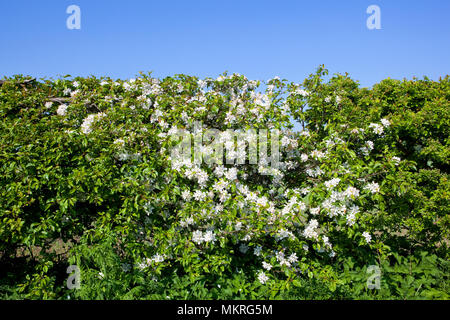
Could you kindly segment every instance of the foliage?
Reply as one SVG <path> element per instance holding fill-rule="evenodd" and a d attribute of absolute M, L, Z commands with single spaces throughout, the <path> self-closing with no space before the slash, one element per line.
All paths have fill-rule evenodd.
<path fill-rule="evenodd" d="M 449 175 L 450 77 L 438 80 L 385 80 L 369 88 L 362 88 L 347 75 L 327 76 L 328 72 L 322 66 L 300 85 L 276 77 L 265 82 L 248 80 L 245 76 L 225 73 L 216 79 L 179 75 L 158 80 L 146 73 L 127 81 L 90 77 L 36 81 L 24 76 L 7 77 L 0 87 L 0 191 L 0 296 L 4 299 L 402 299 L 448 299 Z M 236 158 L 234 163 L 193 163 L 172 153 L 176 144 L 174 137 L 182 129 L 194 133 L 216 130 L 209 142 L 211 148 L 229 142 L 226 129 L 242 133 L 249 129 L 268 130 L 272 138 L 280 130 L 280 167 L 238 162 L 245 155 L 227 150 L 225 155 Z M 81 272 L 81 288 L 67 289 L 68 265 L 77 265 Z M 368 266 L 378 266 L 381 271 L 381 289 L 368 289 Z M 240 148 L 251 142 L 252 136 L 240 136 L 230 145 Z M 295 130 L 294 124 L 301 125 L 303 130 Z M 267 150 L 276 145 L 273 139 Z M 265 158 L 270 162 L 273 152 Z"/>

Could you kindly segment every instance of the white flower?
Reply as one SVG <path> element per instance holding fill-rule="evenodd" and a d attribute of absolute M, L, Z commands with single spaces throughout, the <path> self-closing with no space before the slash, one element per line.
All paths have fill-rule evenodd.
<path fill-rule="evenodd" d="M 249 241 L 251 240 L 251 236 L 254 234 L 251 232 L 247 233 L 242 239 L 242 241 Z"/>
<path fill-rule="evenodd" d="M 293 233 L 284 229 L 282 229 L 276 234 L 275 238 L 279 241 L 283 239 L 288 237 L 292 238 L 295 236 L 292 234 Z"/>
<path fill-rule="evenodd" d="M 367 243 L 370 243 L 371 239 L 371 235 L 367 232 L 364 232 L 362 235 L 365 239 Z"/>
<path fill-rule="evenodd" d="M 192 237 L 192 241 L 198 244 L 202 243 L 203 241 L 203 233 L 201 231 L 197 230 L 195 232 L 194 230 Z"/>
<path fill-rule="evenodd" d="M 206 193 L 199 190 L 197 190 L 195 191 L 193 196 L 196 201 L 204 201 L 206 198 Z"/>
<path fill-rule="evenodd" d="M 329 238 L 327 236 L 323 236 L 323 239 L 324 245 L 330 248 L 332 247 L 331 243 L 329 242 Z"/>
<path fill-rule="evenodd" d="M 118 156 L 119 161 L 125 161 L 131 156 L 127 153 L 125 152 L 121 153 Z"/>
<path fill-rule="evenodd" d="M 259 198 L 258 198 L 256 202 L 257 205 L 263 207 L 265 207 L 267 205 L 268 201 L 266 197 L 264 196 Z"/>
<path fill-rule="evenodd" d="M 261 255 L 262 247 L 260 246 L 258 246 L 254 248 L 254 253 L 256 256 L 260 256 Z"/>
<path fill-rule="evenodd" d="M 165 261 L 164 260 L 164 256 L 161 255 L 157 253 L 157 254 L 153 256 L 152 260 L 157 263 Z"/>
<path fill-rule="evenodd" d="M 259 280 L 261 284 L 265 284 L 269 278 L 265 275 L 265 273 L 261 271 L 258 276 L 258 280 Z"/>
<path fill-rule="evenodd" d="M 314 219 L 312 219 L 309 223 L 305 229 L 303 233 L 304 236 L 309 239 L 313 238 L 317 239 L 318 235 L 316 231 L 315 230 L 318 226 L 318 221 Z"/>
<path fill-rule="evenodd" d="M 125 143 L 126 142 L 122 139 L 115 139 L 113 143 L 118 145 L 123 146 Z"/>
<path fill-rule="evenodd" d="M 225 168 L 221 165 L 219 166 L 217 166 L 214 171 L 214 173 L 215 173 L 218 178 L 219 176 L 219 178 L 223 176 L 225 172 Z"/>
<path fill-rule="evenodd" d="M 91 114 L 86 117 L 81 125 L 81 129 L 83 133 L 88 134 L 93 131 L 92 130 L 91 125 L 97 120 L 105 116 L 105 113 L 100 113 L 96 114 Z"/>
<path fill-rule="evenodd" d="M 350 186 L 345 190 L 345 196 L 350 197 L 352 197 L 357 198 L 359 195 L 359 190 L 357 188 Z"/>
<path fill-rule="evenodd" d="M 320 159 L 325 157 L 325 153 L 322 152 L 318 150 L 313 150 L 311 153 L 311 157 L 315 158 L 316 159 Z"/>
<path fill-rule="evenodd" d="M 310 212 L 312 215 L 316 215 L 319 214 L 320 210 L 320 206 L 315 208 L 310 208 Z"/>
<path fill-rule="evenodd" d="M 198 86 L 203 89 L 204 88 L 205 88 L 207 84 L 206 81 L 199 79 L 197 82 Z"/>
<path fill-rule="evenodd" d="M 364 146 L 360 148 L 360 152 L 361 151 L 363 155 L 367 156 L 369 155 L 369 151 L 367 147 Z"/>
<path fill-rule="evenodd" d="M 302 195 L 306 195 L 310 192 L 309 188 L 302 188 L 300 191 L 300 192 Z"/>
<path fill-rule="evenodd" d="M 302 154 L 301 156 L 301 160 L 302 162 L 306 162 L 308 159 L 308 155 L 306 154 Z"/>
<path fill-rule="evenodd" d="M 339 184 L 340 180 L 340 178 L 334 178 L 330 180 L 325 182 L 325 185 L 327 188 L 329 190 L 333 188 Z"/>
<path fill-rule="evenodd" d="M 291 254 L 288 258 L 288 260 L 290 263 L 294 263 L 298 261 L 298 257 L 297 257 L 296 253 Z"/>
<path fill-rule="evenodd" d="M 305 97 L 308 96 L 309 96 L 309 92 L 308 92 L 305 90 L 299 88 L 299 89 L 296 90 L 295 93 Z"/>
<path fill-rule="evenodd" d="M 58 107 L 57 112 L 57 114 L 61 116 L 64 116 L 66 113 L 66 111 L 68 107 L 66 104 L 62 104 Z"/>
<path fill-rule="evenodd" d="M 205 186 L 208 179 L 208 175 L 206 171 L 199 169 L 197 170 L 195 170 L 195 176 L 197 180 L 200 185 L 201 186 Z"/>
<path fill-rule="evenodd" d="M 191 195 L 190 191 L 186 190 L 184 190 L 181 195 L 184 201 L 189 201 L 191 199 Z"/>
<path fill-rule="evenodd" d="M 310 137 L 310 133 L 304 129 L 303 129 L 299 134 L 303 136 Z"/>
<path fill-rule="evenodd" d="M 374 182 L 367 184 L 364 189 L 370 190 L 369 191 L 373 194 L 379 192 L 380 189 L 378 183 Z"/>
<path fill-rule="evenodd" d="M 291 265 L 291 264 L 288 260 L 284 259 L 285 260 L 280 261 L 280 266 L 286 265 L 288 267 L 292 266 Z"/>
<path fill-rule="evenodd" d="M 231 168 L 225 173 L 225 177 L 229 180 L 233 180 L 237 179 L 237 169 L 235 168 Z"/>
<path fill-rule="evenodd" d="M 382 121 L 381 122 L 384 127 L 388 127 L 390 125 L 390 121 L 384 118 L 380 120 Z"/>
<path fill-rule="evenodd" d="M 268 263 L 264 262 L 262 264 L 263 268 L 269 271 L 272 269 L 272 265 Z"/>
<path fill-rule="evenodd" d="M 228 185 L 228 182 L 226 180 L 222 179 L 220 179 L 220 180 L 214 183 L 213 186 L 214 191 L 218 192 L 222 192 L 227 189 Z"/>
<path fill-rule="evenodd" d="M 306 206 L 303 202 L 299 202 L 298 204 L 298 208 L 301 212 L 302 211 L 306 210 Z"/>
<path fill-rule="evenodd" d="M 104 278 L 104 274 L 101 272 L 99 272 L 98 275 L 100 279 L 103 279 Z"/>
<path fill-rule="evenodd" d="M 206 231 L 203 236 L 203 240 L 206 242 L 213 242 L 217 239 L 216 238 L 215 234 L 211 231 Z"/>
<path fill-rule="evenodd" d="M 194 223 L 194 221 L 192 217 L 188 217 L 190 218 L 186 218 L 185 220 L 180 221 L 180 226 L 183 227 L 187 227 L 192 224 Z"/>
<path fill-rule="evenodd" d="M 47 109 L 51 107 L 53 103 L 54 102 L 48 101 L 50 102 L 46 102 L 45 105 L 45 106 Z"/>
<path fill-rule="evenodd" d="M 374 132 L 375 133 L 380 135 L 381 134 L 384 132 L 383 126 L 380 125 L 375 123 L 370 123 L 369 126 L 369 128 L 372 128 Z"/>
<path fill-rule="evenodd" d="M 284 147 L 288 146 L 290 142 L 290 138 L 286 136 L 283 136 L 282 140 L 281 138 L 281 143 L 282 147 Z"/>
<path fill-rule="evenodd" d="M 356 215 L 359 211 L 359 207 L 355 205 L 351 206 L 347 212 L 346 221 L 347 219 L 347 225 L 351 226 L 355 223 L 356 217 Z"/>
<path fill-rule="evenodd" d="M 393 155 L 392 160 L 396 166 L 397 165 L 401 162 L 401 159 L 398 157 L 394 156 Z"/>

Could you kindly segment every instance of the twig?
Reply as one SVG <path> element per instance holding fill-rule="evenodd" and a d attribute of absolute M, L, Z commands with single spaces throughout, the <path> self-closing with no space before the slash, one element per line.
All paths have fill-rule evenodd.
<path fill-rule="evenodd" d="M 17 83 L 20 84 L 26 84 L 36 81 L 36 78 L 31 78 L 33 79 L 22 80 L 24 81 Z M 1 86 L 8 81 L 4 80 L 0 80 L 0 86 Z"/>

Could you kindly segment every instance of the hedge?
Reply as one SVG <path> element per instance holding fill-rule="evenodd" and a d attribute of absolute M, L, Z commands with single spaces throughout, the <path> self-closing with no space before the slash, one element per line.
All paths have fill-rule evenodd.
<path fill-rule="evenodd" d="M 19 75 L 0 81 L 0 191 L 0 298 L 5 299 L 449 299 L 449 176 L 450 78 L 401 80 L 386 79 L 370 88 L 363 88 L 346 74 L 328 75 L 328 71 L 322 65 L 301 84 L 276 77 L 267 81 L 253 81 L 240 74 L 222 74 L 217 79 L 182 75 L 157 79 L 145 73 L 126 81 L 102 77 L 66 77 L 39 80 Z M 172 152 L 178 145 L 174 136 L 194 138 L 209 130 L 210 147 L 223 145 L 245 147 L 251 136 L 230 140 L 227 132 L 269 131 L 267 161 L 275 153 L 271 147 L 280 147 L 280 166 L 270 166 L 260 158 L 258 163 L 238 162 L 247 156 L 227 150 L 225 155 L 236 158 L 234 163 L 185 161 Z M 79 269 L 79 288 L 69 288 L 67 268 L 72 265 Z M 370 281 L 378 274 L 379 285 Z M 212 149 L 202 148 L 204 156 Z"/>

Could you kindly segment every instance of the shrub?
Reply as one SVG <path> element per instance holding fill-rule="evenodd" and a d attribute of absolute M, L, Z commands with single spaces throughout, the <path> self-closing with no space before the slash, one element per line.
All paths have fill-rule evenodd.
<path fill-rule="evenodd" d="M 3 298 L 86 299 L 388 299 L 406 298 L 448 299 L 449 180 L 449 115 L 450 79 L 430 80 L 385 80 L 369 89 L 361 87 L 346 75 L 335 75 L 326 80 L 327 70 L 321 67 L 301 85 L 277 77 L 266 82 L 252 81 L 241 75 L 225 73 L 216 79 L 179 75 L 158 80 L 145 73 L 128 81 L 79 77 L 37 81 L 23 76 L 7 77 L 0 86 L 1 199 L 0 213 L 1 293 Z M 221 145 L 243 147 L 254 138 L 250 135 L 229 139 L 227 129 L 242 134 L 247 130 L 269 131 L 268 155 L 256 164 L 238 162 L 247 156 L 227 149 L 225 155 L 235 159 L 234 163 L 196 162 L 173 152 L 178 145 L 175 136 L 196 138 L 203 132 L 206 147 L 217 148 Z M 66 287 L 68 265 L 77 265 L 81 272 L 81 288 L 71 290 Z M 378 266 L 382 273 L 380 289 L 368 289 L 367 282 L 369 265 Z M 280 166 L 273 166 L 276 147 L 280 150 Z M 261 142 L 257 151 L 264 153 Z M 202 149 L 205 155 L 213 149 Z"/>

